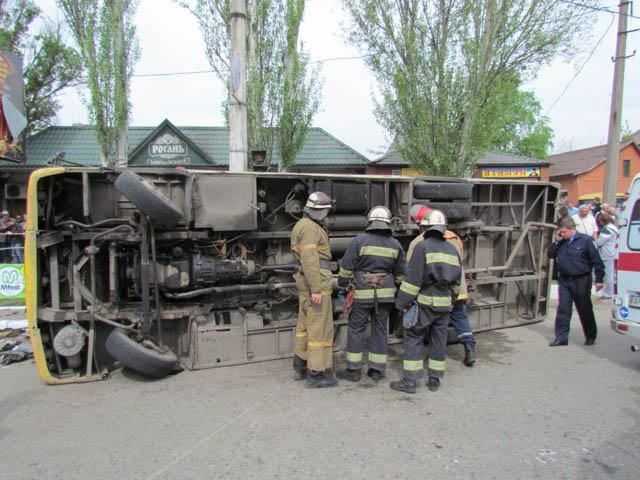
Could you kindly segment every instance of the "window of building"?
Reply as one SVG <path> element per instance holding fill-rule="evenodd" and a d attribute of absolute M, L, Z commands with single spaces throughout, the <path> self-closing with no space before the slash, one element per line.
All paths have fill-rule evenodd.
<path fill-rule="evenodd" d="M 392 169 L 392 170 L 391 174 L 394 175 L 400 175 L 402 174 L 402 170 L 400 169 Z"/>
<path fill-rule="evenodd" d="M 626 177 L 630 177 L 630 160 L 623 160 L 623 176 Z"/>

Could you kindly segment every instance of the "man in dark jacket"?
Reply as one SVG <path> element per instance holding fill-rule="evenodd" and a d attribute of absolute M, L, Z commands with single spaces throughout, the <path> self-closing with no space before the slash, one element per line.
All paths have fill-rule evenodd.
<path fill-rule="evenodd" d="M 396 285 L 401 283 L 405 272 L 405 254 L 400 244 L 391 234 L 391 213 L 385 206 L 376 206 L 369 212 L 367 230 L 355 238 L 349 245 L 340 263 L 340 270 L 338 280 L 339 286 L 346 287 L 351 281 L 355 287 L 354 304 L 349 316 L 347 348 L 347 369 L 336 374 L 338 378 L 356 382 L 360 380 L 363 361 L 364 336 L 367 323 L 371 317 L 372 323 L 367 375 L 377 382 L 382 378 L 386 369 L 387 357 L 388 318 L 395 299 Z"/>
<path fill-rule="evenodd" d="M 406 278 L 401 284 L 395 306 L 401 311 L 405 312 L 417 301 L 417 318 L 411 318 L 405 313 L 403 320 L 404 338 L 403 377 L 400 381 L 391 382 L 390 388 L 407 393 L 415 393 L 417 382 L 423 375 L 424 363 L 423 357 L 424 337 L 430 331 L 427 387 L 432 391 L 436 391 L 444 374 L 447 339 L 447 327 L 452 304 L 459 294 L 461 277 L 461 259 L 455 246 L 445 240 L 444 235 L 448 227 L 444 213 L 433 209 L 427 216 L 425 239 L 416 245 L 408 267 Z"/>
<path fill-rule="evenodd" d="M 572 312 L 572 304 L 575 303 L 585 336 L 585 345 L 594 345 L 597 334 L 597 328 L 591 299 L 592 271 L 595 272 L 595 283 L 597 292 L 603 288 L 604 266 L 591 236 L 576 232 L 576 227 L 572 218 L 564 218 L 559 222 L 556 240 L 552 245 L 548 253 L 549 258 L 555 259 L 559 275 L 558 282 L 558 291 L 559 297 L 555 325 L 555 339 L 548 344 L 552 346 L 566 346 L 568 342 Z"/>

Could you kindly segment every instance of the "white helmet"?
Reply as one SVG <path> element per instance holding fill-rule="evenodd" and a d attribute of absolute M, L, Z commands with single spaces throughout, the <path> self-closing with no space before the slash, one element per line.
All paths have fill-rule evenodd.
<path fill-rule="evenodd" d="M 426 215 L 425 215 L 420 223 L 420 226 L 426 226 L 428 231 L 432 230 L 436 230 L 444 234 L 447 228 L 447 220 L 445 215 L 439 210 L 432 210 Z"/>
<path fill-rule="evenodd" d="M 319 191 L 310 194 L 307 199 L 305 206 L 305 208 L 312 209 L 331 209 L 332 205 L 331 199 L 326 193 Z"/>
<path fill-rule="evenodd" d="M 332 206 L 331 198 L 325 193 L 320 191 L 317 191 L 310 194 L 307 199 L 304 210 L 309 216 L 315 220 L 320 221 L 325 218 Z"/>
<path fill-rule="evenodd" d="M 392 216 L 390 210 L 384 206 L 377 206 L 372 208 L 368 215 L 368 224 L 366 230 L 391 230 L 391 220 Z"/>

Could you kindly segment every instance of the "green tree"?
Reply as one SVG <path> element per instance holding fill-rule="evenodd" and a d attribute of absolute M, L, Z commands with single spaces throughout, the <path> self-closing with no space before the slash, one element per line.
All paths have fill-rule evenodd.
<path fill-rule="evenodd" d="M 77 51 L 64 43 L 61 25 L 42 19 L 40 8 L 31 0 L 11 0 L 0 3 L 0 48 L 11 51 L 23 59 L 23 68 L 25 99 L 25 111 L 28 121 L 27 136 L 51 125 L 60 107 L 58 96 L 63 89 L 79 85 L 82 72 L 82 63 Z M 35 20 L 42 20 L 39 28 L 34 27 Z"/>
<path fill-rule="evenodd" d="M 280 132 L 278 140 L 284 167 L 292 165 L 299 150 L 303 144 L 313 117 L 317 110 L 320 87 L 298 40 L 299 29 L 304 10 L 304 0 L 247 0 L 248 25 L 247 32 L 247 114 L 249 150 L 266 150 L 268 163 L 271 161 L 276 132 Z M 229 0 L 178 0 L 179 4 L 190 11 L 198 21 L 202 33 L 209 62 L 220 81 L 229 88 L 229 64 L 230 52 L 229 29 Z"/>
<path fill-rule="evenodd" d="M 398 152 L 417 169 L 440 175 L 465 175 L 482 153 L 503 143 L 511 149 L 540 150 L 536 146 L 549 132 L 545 121 L 535 114 L 537 129 L 524 131 L 530 139 L 521 142 L 518 136 L 509 139 L 504 130 L 508 125 L 523 126 L 522 122 L 510 123 L 512 103 L 500 101 L 500 97 L 508 97 L 520 107 L 534 107 L 531 97 L 516 88 L 521 78 L 533 78 L 537 69 L 560 53 L 570 54 L 589 25 L 592 11 L 552 0 L 342 0 L 352 20 L 350 40 L 364 51 L 367 64 L 377 77 L 380 95 L 375 108 L 379 121 L 395 141 Z M 597 1 L 583 0 L 582 4 L 595 5 Z"/>
<path fill-rule="evenodd" d="M 90 97 L 88 104 L 90 119 L 95 125 L 103 166 L 113 166 L 116 162 L 122 164 L 126 162 L 127 142 L 126 136 L 129 111 L 129 79 L 139 54 L 135 34 L 134 17 L 137 0 L 57 0 L 64 14 L 67 22 L 80 50 L 82 59 L 87 73 L 87 81 Z"/>

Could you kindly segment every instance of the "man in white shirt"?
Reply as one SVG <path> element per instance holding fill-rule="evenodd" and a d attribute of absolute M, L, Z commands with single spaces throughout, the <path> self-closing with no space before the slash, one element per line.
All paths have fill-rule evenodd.
<path fill-rule="evenodd" d="M 590 208 L 588 204 L 584 204 L 579 207 L 578 213 L 572 216 L 572 218 L 576 225 L 576 231 L 583 234 L 593 237 L 598 232 L 598 228 L 595 219 L 591 213 Z"/>

